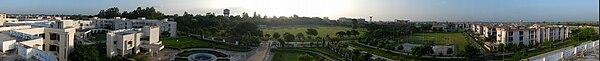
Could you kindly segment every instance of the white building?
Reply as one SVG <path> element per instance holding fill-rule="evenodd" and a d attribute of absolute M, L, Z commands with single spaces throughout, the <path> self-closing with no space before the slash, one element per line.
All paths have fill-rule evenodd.
<path fill-rule="evenodd" d="M 497 34 L 497 41 L 504 44 L 510 44 L 508 43 L 517 44 L 521 44 L 521 43 L 525 45 L 536 44 L 549 41 L 550 42 L 555 41 L 564 40 L 569 36 L 569 32 L 570 32 L 569 28 L 565 26 L 557 26 L 559 25 L 551 26 L 543 26 L 535 25 L 533 26 L 528 26 L 530 27 L 522 26 L 517 26 L 507 27 L 495 28 L 498 30 Z"/>
<path fill-rule="evenodd" d="M 163 34 L 163 32 L 168 32 L 169 34 L 169 36 L 174 37 L 176 36 L 177 27 L 177 23 L 172 21 L 162 20 L 146 20 L 145 18 L 135 19 L 129 19 L 117 17 L 116 18 L 108 19 L 103 19 L 93 18 L 90 20 L 94 22 L 91 22 L 95 28 L 100 28 L 116 30 L 117 29 L 126 29 L 137 28 L 141 28 L 145 26 L 159 26 L 160 28 L 160 33 L 158 34 Z"/>
<path fill-rule="evenodd" d="M 41 61 L 67 61 L 69 53 L 73 52 L 74 42 L 73 44 L 74 38 L 75 28 L 70 27 L 66 26 L 62 27 L 57 26 L 62 26 L 65 24 L 58 24 L 63 21 L 58 21 L 59 23 L 52 25 L 57 27 L 44 27 L 26 28 L 18 28 L 20 29 L 11 28 L 12 30 L 5 31 L 0 33 L 0 41 L 2 41 L 2 51 L 5 52 L 8 50 L 16 50 L 19 56 L 28 59 L 33 59 Z"/>
<path fill-rule="evenodd" d="M 515 45 L 524 44 L 524 45 L 537 44 L 542 42 L 546 42 L 547 40 L 552 41 L 557 41 L 566 39 L 569 35 L 570 30 L 567 26 L 557 25 L 499 25 L 489 24 L 483 25 L 478 24 L 474 25 L 471 25 L 471 30 L 473 30 L 475 34 L 477 34 L 480 40 L 485 40 L 485 38 L 489 38 L 491 40 L 495 40 L 494 45 L 503 44 L 505 45 L 510 44 L 517 44 Z"/>
<path fill-rule="evenodd" d="M 130 54 L 135 54 L 139 53 L 142 49 L 147 49 L 145 50 L 153 53 L 157 53 L 164 48 L 161 41 L 159 41 L 159 37 L 158 33 L 159 31 L 159 27 L 157 26 L 146 26 L 142 28 L 124 29 L 116 30 L 108 32 L 107 35 L 106 46 L 107 44 L 107 56 L 109 57 L 120 56 L 124 56 Z"/>

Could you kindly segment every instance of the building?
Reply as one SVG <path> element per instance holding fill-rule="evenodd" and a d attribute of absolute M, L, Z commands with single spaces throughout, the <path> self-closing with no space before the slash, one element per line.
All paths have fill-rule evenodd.
<path fill-rule="evenodd" d="M 141 52 L 142 51 L 146 51 L 150 52 L 154 54 L 159 53 L 157 52 L 161 50 L 165 47 L 162 45 L 162 41 L 159 41 L 159 36 L 158 31 L 159 33 L 159 27 L 157 26 L 146 26 L 143 28 L 123 29 L 111 31 L 107 33 L 107 38 L 106 42 L 107 50 L 107 57 L 123 56 L 131 54 L 136 54 Z"/>
<path fill-rule="evenodd" d="M 446 24 L 433 24 L 431 27 L 431 29 L 437 31 L 448 32 L 448 25 Z"/>
<path fill-rule="evenodd" d="M 55 27 L 43 27 L 21 28 L 10 28 L 13 30 L 4 31 L 0 33 L 0 41 L 2 41 L 2 51 L 5 52 L 8 50 L 16 50 L 18 55 L 26 59 L 32 59 L 42 61 L 67 61 L 69 53 L 73 52 L 74 44 L 74 38 L 75 28 L 68 26 L 64 26 L 62 21 L 56 21 L 59 22 L 51 25 Z"/>
<path fill-rule="evenodd" d="M 346 25 L 353 25 L 353 21 L 357 21 L 357 26 L 363 26 L 369 22 L 365 21 L 365 19 L 361 18 L 351 18 L 341 17 L 337 20 L 339 24 L 340 23 Z"/>
<path fill-rule="evenodd" d="M 124 29 L 141 28 L 145 26 L 158 26 L 160 27 L 160 31 L 159 34 L 168 34 L 168 36 L 173 37 L 177 36 L 176 35 L 177 27 L 177 23 L 172 21 L 167 21 L 167 19 L 161 20 L 146 20 L 145 18 L 135 19 L 129 19 L 117 17 L 110 19 L 99 19 L 96 17 L 90 20 L 93 22 L 79 22 L 80 24 L 84 24 L 88 26 L 84 29 L 96 28 L 109 29 L 111 30 Z M 90 24 L 91 23 L 91 26 Z"/>
<path fill-rule="evenodd" d="M 537 44 L 544 42 L 548 42 L 564 40 L 569 37 L 569 33 L 570 33 L 569 27 L 560 25 L 506 25 L 498 24 L 500 25 L 491 24 L 487 24 L 483 25 L 479 24 L 473 24 L 471 29 L 479 37 L 478 40 L 483 40 L 494 41 L 492 42 L 486 43 L 486 45 L 492 45 L 505 44 L 503 45 L 513 44 L 517 45 L 522 44 L 528 46 L 528 45 Z"/>
<path fill-rule="evenodd" d="M 119 55 L 120 56 L 124 56 L 128 54 L 136 54 L 140 52 L 140 48 L 138 46 L 141 44 L 140 39 L 142 37 L 142 33 L 138 32 L 139 29 L 122 29 L 120 30 L 115 30 L 108 33 L 107 34 L 106 46 L 107 57 L 111 57 Z"/>
<path fill-rule="evenodd" d="M 230 10 L 228 9 L 224 9 L 223 12 L 224 16 L 227 17 L 229 16 L 230 12 Z"/>

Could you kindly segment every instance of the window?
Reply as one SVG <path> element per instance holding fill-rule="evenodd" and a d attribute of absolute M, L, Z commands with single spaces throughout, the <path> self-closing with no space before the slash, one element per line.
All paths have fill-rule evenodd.
<path fill-rule="evenodd" d="M 512 36 L 513 34 L 513 32 L 511 31 L 509 31 L 508 36 Z"/>
<path fill-rule="evenodd" d="M 513 37 L 509 37 L 508 42 L 512 42 L 513 41 Z"/>
<path fill-rule="evenodd" d="M 520 36 L 519 39 L 520 40 L 522 41 L 523 40 L 523 36 Z"/>
<path fill-rule="evenodd" d="M 57 51 L 59 47 L 55 45 L 50 45 L 50 51 Z"/>
<path fill-rule="evenodd" d="M 59 40 L 59 35 L 55 33 L 51 33 L 50 36 L 50 40 Z"/>
<path fill-rule="evenodd" d="M 524 31 L 519 31 L 519 35 L 523 35 L 524 33 Z"/>

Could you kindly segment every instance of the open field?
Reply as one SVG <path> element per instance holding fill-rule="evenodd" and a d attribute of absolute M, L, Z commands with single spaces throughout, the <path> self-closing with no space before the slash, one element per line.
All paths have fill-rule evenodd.
<path fill-rule="evenodd" d="M 418 44 L 423 44 L 428 43 L 425 41 L 434 41 L 435 44 L 440 45 L 455 45 L 458 49 L 462 49 L 463 47 L 464 46 L 469 45 L 469 42 L 465 35 L 462 33 L 457 32 L 455 33 L 414 33 L 410 35 L 401 37 L 399 37 L 405 41 L 403 42 Z"/>
<path fill-rule="evenodd" d="M 197 39 L 192 37 L 185 37 L 185 36 L 183 37 L 166 38 L 162 38 L 159 40 L 163 41 L 163 45 L 168 48 L 202 48 L 211 48 L 222 49 L 234 51 L 248 51 L 252 50 L 248 47 L 244 47 L 228 45 L 223 44 L 206 40 Z M 179 42 L 176 41 L 179 40 Z"/>
<path fill-rule="evenodd" d="M 352 29 L 351 27 L 337 26 L 323 26 L 313 25 L 315 26 L 307 25 L 295 25 L 293 26 L 283 26 L 271 27 L 263 29 L 260 30 L 262 30 L 264 34 L 269 34 L 273 35 L 276 31 L 277 32 L 282 35 L 283 34 L 287 32 L 288 32 L 295 35 L 299 33 L 303 33 L 305 36 L 305 37 L 309 35 L 307 34 L 306 33 L 307 29 L 316 29 L 318 33 L 317 37 L 326 37 L 326 35 L 330 35 L 330 37 L 337 37 L 336 34 L 336 32 L 343 31 L 353 30 Z M 363 34 L 366 29 L 355 29 L 361 33 L 359 34 Z"/>
<path fill-rule="evenodd" d="M 298 56 L 301 56 L 303 54 L 308 54 L 314 57 L 320 57 L 324 58 L 323 56 L 315 54 L 316 53 L 311 53 L 303 51 L 302 51 L 299 49 L 274 49 L 270 51 L 274 53 L 274 55 L 271 60 L 272 61 L 306 61 L 304 60 L 298 59 Z"/>

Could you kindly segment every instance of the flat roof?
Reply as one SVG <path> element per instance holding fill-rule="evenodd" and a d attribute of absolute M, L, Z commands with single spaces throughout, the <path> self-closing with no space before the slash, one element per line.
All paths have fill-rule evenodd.
<path fill-rule="evenodd" d="M 8 35 L 1 33 L 0 34 L 0 41 L 11 40 L 16 40 L 16 39 Z"/>

